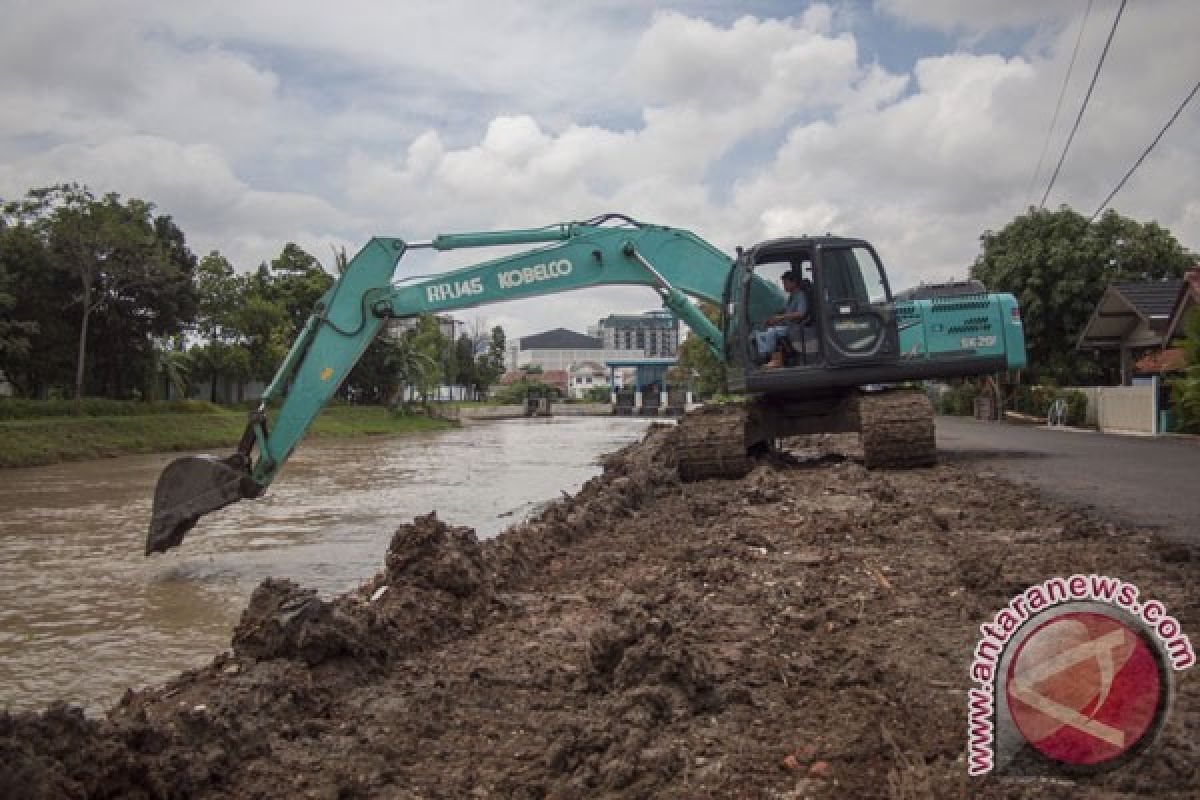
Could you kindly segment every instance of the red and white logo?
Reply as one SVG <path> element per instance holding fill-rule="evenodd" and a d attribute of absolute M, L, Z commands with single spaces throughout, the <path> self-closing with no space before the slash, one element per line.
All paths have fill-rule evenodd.
<path fill-rule="evenodd" d="M 1080 766 L 1098 765 L 1128 753 L 1154 734 L 1167 691 L 1156 656 L 1143 636 L 1115 616 L 1089 611 L 1076 611 L 1050 617 L 1021 641 L 1009 664 L 1005 690 L 1012 719 L 1022 737 L 1045 756 L 1065 764 Z"/>

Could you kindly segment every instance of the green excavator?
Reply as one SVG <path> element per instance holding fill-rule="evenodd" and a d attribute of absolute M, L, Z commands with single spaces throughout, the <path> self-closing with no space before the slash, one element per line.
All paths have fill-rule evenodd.
<path fill-rule="evenodd" d="M 203 515 L 265 492 L 311 424 L 388 320 L 463 309 L 509 300 L 610 285 L 645 285 L 726 364 L 729 389 L 745 395 L 745 402 L 688 414 L 680 422 L 676 457 L 683 480 L 740 477 L 752 467 L 752 454 L 782 437 L 823 432 L 859 432 L 867 468 L 929 466 L 936 461 L 932 407 L 923 392 L 901 386 L 919 380 L 999 373 L 1025 365 L 1024 337 L 1017 302 L 1010 294 L 988 294 L 975 287 L 926 299 L 895 299 L 879 257 L 868 241 L 827 235 L 773 239 L 728 255 L 687 230 L 638 222 L 620 214 L 533 229 L 441 235 L 427 242 L 375 237 L 354 257 L 315 308 L 253 412 L 235 453 L 227 457 L 195 456 L 173 460 L 158 479 L 145 554 L 175 548 Z M 526 244 L 540 246 L 443 274 L 395 281 L 398 262 L 408 251 L 429 248 L 440 251 Z M 807 295 L 807 317 L 785 327 L 783 364 L 759 351 L 755 335 L 789 300 L 777 281 L 785 270 Z M 691 298 L 709 302 L 721 309 L 719 325 L 711 323 Z M 269 424 L 268 408 L 281 399 Z"/>

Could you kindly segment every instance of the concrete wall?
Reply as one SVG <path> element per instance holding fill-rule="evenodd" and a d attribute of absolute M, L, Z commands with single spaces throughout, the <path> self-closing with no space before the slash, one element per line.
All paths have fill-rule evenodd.
<path fill-rule="evenodd" d="M 508 405 L 459 407 L 439 408 L 437 413 L 441 416 L 462 421 L 471 420 L 483 420 L 517 418 L 525 417 L 525 410 L 524 405 Z"/>
<path fill-rule="evenodd" d="M 1097 424 L 1100 429 L 1106 431 L 1128 431 L 1154 434 L 1156 430 L 1155 395 L 1155 387 L 1150 385 L 1124 387 L 1100 387 L 1097 391 Z"/>
<path fill-rule="evenodd" d="M 1086 423 L 1103 431 L 1136 432 L 1151 434 L 1156 433 L 1156 390 L 1154 385 L 1145 384 L 1134 386 L 1104 387 L 1069 387 L 1075 391 L 1082 392 L 1087 398 Z"/>
<path fill-rule="evenodd" d="M 611 416 L 613 412 L 611 403 L 577 403 L 575 404 L 552 404 L 551 415 L 558 416 Z"/>
<path fill-rule="evenodd" d="M 437 414 L 442 417 L 461 421 L 521 418 L 525 417 L 525 406 L 516 404 L 509 405 L 454 407 L 434 407 Z M 556 416 L 612 416 L 612 406 L 606 403 L 570 404 L 554 403 L 551 408 L 551 415 Z"/>

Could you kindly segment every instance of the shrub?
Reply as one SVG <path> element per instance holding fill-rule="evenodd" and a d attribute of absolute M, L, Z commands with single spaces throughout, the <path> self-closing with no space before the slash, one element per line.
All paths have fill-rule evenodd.
<path fill-rule="evenodd" d="M 1179 426 L 1182 431 L 1190 433 L 1200 433 L 1200 366 L 1193 366 L 1188 368 L 1185 377 L 1176 380 L 1171 382 L 1172 401 L 1177 413 Z"/>
<path fill-rule="evenodd" d="M 150 414 L 181 413 L 213 413 L 221 411 L 221 407 L 208 402 L 195 400 L 181 400 L 162 402 L 123 401 L 104 398 L 84 398 L 81 403 L 82 416 L 94 417 L 109 416 L 134 416 Z M 71 416 L 74 404 L 69 399 L 37 400 L 17 398 L 0 398 L 0 419 L 11 420 Z"/>
<path fill-rule="evenodd" d="M 1087 395 L 1083 392 L 1076 390 L 1064 390 L 1058 394 L 1067 401 L 1066 424 L 1075 427 L 1085 426 L 1087 421 Z"/>
<path fill-rule="evenodd" d="M 974 415 L 974 403 L 980 392 L 979 388 L 973 384 L 965 383 L 959 386 L 950 388 L 943 392 L 939 400 L 938 410 L 942 413 L 950 415 L 969 416 Z"/>

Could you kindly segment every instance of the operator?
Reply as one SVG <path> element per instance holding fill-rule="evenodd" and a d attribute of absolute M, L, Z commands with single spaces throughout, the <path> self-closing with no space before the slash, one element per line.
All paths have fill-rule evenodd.
<path fill-rule="evenodd" d="M 801 274 L 794 270 L 789 270 L 781 276 L 782 285 L 788 296 L 787 303 L 782 311 L 765 319 L 767 328 L 754 334 L 759 355 L 770 355 L 770 360 L 763 366 L 768 369 L 785 367 L 782 343 L 787 340 L 790 325 L 802 324 L 807 321 L 809 304 L 807 293 L 803 288 Z"/>

